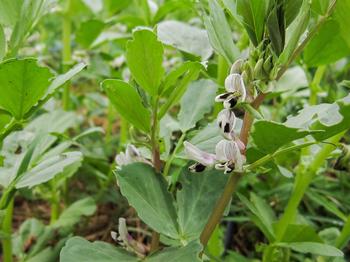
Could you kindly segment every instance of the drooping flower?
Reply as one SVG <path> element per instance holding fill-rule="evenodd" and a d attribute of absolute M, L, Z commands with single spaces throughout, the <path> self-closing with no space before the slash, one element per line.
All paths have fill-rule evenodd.
<path fill-rule="evenodd" d="M 226 138 L 231 139 L 234 137 L 234 130 L 233 132 L 236 122 L 236 117 L 233 111 L 228 109 L 222 109 L 224 110 L 220 111 L 217 117 L 217 122 L 222 133 Z"/>
<path fill-rule="evenodd" d="M 151 161 L 148 160 L 142 156 L 140 152 L 134 145 L 130 144 L 128 144 L 125 152 L 126 153 L 122 152 L 116 155 L 115 160 L 115 161 L 119 167 L 133 163 L 138 162 L 146 163 L 152 165 Z"/>
<path fill-rule="evenodd" d="M 228 76 L 225 80 L 225 86 L 226 92 L 217 96 L 215 99 L 216 102 L 223 102 L 225 108 L 228 109 L 232 109 L 239 102 L 244 102 L 246 98 L 246 90 L 243 79 L 241 75 L 236 73 L 233 73 Z"/>
<path fill-rule="evenodd" d="M 146 247 L 134 239 L 129 233 L 126 225 L 126 221 L 125 218 L 119 218 L 118 231 L 118 233 L 113 231 L 111 232 L 111 236 L 113 240 L 120 244 L 122 246 L 127 250 L 135 253 L 140 257 L 145 257 L 146 251 Z"/>
<path fill-rule="evenodd" d="M 190 171 L 200 172 L 204 171 L 205 167 L 207 167 L 214 166 L 216 162 L 216 158 L 215 155 L 201 150 L 187 141 L 184 142 L 185 152 L 189 158 L 190 159 L 196 161 L 197 163 L 189 167 Z"/>
<path fill-rule="evenodd" d="M 236 141 L 223 139 L 217 144 L 215 149 L 216 155 L 217 160 L 219 163 L 215 165 L 216 168 L 225 170 L 225 173 L 229 173 L 235 170 L 239 171 L 239 172 L 243 170 L 243 165 L 245 161 L 245 157 L 241 154 L 241 151 L 237 142 Z"/>

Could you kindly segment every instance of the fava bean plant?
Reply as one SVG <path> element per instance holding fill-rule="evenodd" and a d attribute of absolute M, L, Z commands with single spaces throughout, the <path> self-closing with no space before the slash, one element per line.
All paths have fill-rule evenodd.
<path fill-rule="evenodd" d="M 0 219 L 1 261 L 52 262 L 172 261 L 177 262 L 208 261 L 268 262 L 293 261 L 341 262 L 350 260 L 350 149 L 349 145 L 350 111 L 350 61 L 350 0 L 117 0 L 0 0 Z"/>

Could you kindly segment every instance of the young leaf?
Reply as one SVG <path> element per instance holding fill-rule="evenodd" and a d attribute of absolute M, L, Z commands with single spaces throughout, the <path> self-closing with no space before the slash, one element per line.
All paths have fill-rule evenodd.
<path fill-rule="evenodd" d="M 101 85 L 104 91 L 105 91 L 111 102 L 123 118 L 124 118 L 132 124 L 137 128 L 146 132 L 150 131 L 150 125 L 151 119 L 150 112 L 146 109 L 142 103 L 140 95 L 137 92 L 134 87 L 120 80 L 107 79 L 103 81 Z"/>
<path fill-rule="evenodd" d="M 267 24 L 267 28 L 271 42 L 273 48 L 277 55 L 280 55 L 284 48 L 285 42 L 285 20 L 283 6 L 280 2 L 282 1 L 277 0 L 277 2 L 270 11 L 269 15 L 268 16 L 266 26 Z M 263 2 L 265 1 L 260 1 Z"/>
<path fill-rule="evenodd" d="M 122 193 L 128 200 L 131 206 L 135 208 L 140 218 L 153 229 L 169 237 L 177 239 L 179 237 L 178 230 L 178 224 L 176 220 L 176 212 L 172 195 L 167 190 L 167 183 L 161 175 L 156 173 L 152 167 L 146 164 L 140 163 L 136 163 L 134 164 L 128 165 L 117 171 L 117 176 L 118 184 Z"/>
<path fill-rule="evenodd" d="M 158 38 L 165 44 L 170 45 L 182 51 L 199 56 L 200 56 L 202 60 L 207 60 L 211 56 L 213 51 L 209 41 L 208 36 L 206 31 L 196 27 L 187 24 L 182 22 L 174 21 L 165 21 L 158 24 L 157 29 Z"/>
<path fill-rule="evenodd" d="M 237 0 L 237 12 L 242 18 L 242 22 L 251 40 L 256 47 L 262 39 L 264 31 L 265 19 L 266 14 L 267 10 L 267 5 L 268 1 L 254 0 Z"/>
<path fill-rule="evenodd" d="M 157 40 L 157 36 L 151 31 L 146 29 L 143 29 L 134 31 L 133 36 L 133 40 L 129 41 L 127 45 L 126 59 L 131 72 L 137 83 L 148 93 L 153 96 L 157 95 L 160 83 L 164 73 L 164 68 L 162 67 L 163 55 L 163 46 L 160 41 Z"/>
<path fill-rule="evenodd" d="M 183 170 L 179 181 L 183 188 L 177 192 L 178 216 L 178 220 L 180 229 L 181 239 L 185 239 L 187 241 L 191 241 L 199 238 L 199 236 L 205 225 L 218 199 L 221 195 L 228 178 L 223 172 L 215 170 L 209 170 L 202 173 L 199 176 L 188 171 L 187 166 Z"/>
<path fill-rule="evenodd" d="M 48 181 L 58 174 L 62 172 L 65 168 L 78 162 L 82 162 L 82 156 L 81 152 L 70 152 L 66 153 L 63 153 L 57 156 L 52 157 L 41 162 L 33 168 L 24 173 L 18 181 L 16 181 L 16 189 L 27 187 L 32 187 L 44 183 Z"/>
<path fill-rule="evenodd" d="M 291 243 L 277 243 L 276 245 L 281 247 L 288 248 L 300 253 L 309 253 L 322 256 L 339 257 L 343 257 L 344 255 L 342 251 L 332 246 L 326 244 L 310 242 L 293 242 Z"/>
<path fill-rule="evenodd" d="M 184 132 L 194 127 L 197 122 L 202 119 L 205 114 L 210 112 L 216 95 L 217 87 L 215 83 L 210 80 L 205 80 L 204 79 L 194 82 L 189 86 L 180 103 L 181 107 L 178 117 L 181 130 Z"/>
<path fill-rule="evenodd" d="M 290 58 L 297 46 L 300 38 L 306 29 L 309 21 L 310 15 L 310 2 L 308 1 L 303 1 L 303 3 L 300 9 L 300 11 L 298 15 L 289 27 L 287 28 L 286 33 L 286 44 L 285 48 L 280 56 L 278 60 L 280 64 L 285 64 Z M 294 1 L 290 1 L 288 2 L 292 2 Z"/>
<path fill-rule="evenodd" d="M 285 233 L 281 241 L 284 242 L 288 243 L 299 242 L 314 242 L 321 243 L 323 242 L 315 230 L 315 229 L 308 225 L 298 224 L 289 224 L 287 228 Z"/>
<path fill-rule="evenodd" d="M 48 68 L 38 66 L 36 59 L 29 58 L 19 60 L 17 59 L 6 60 L 0 64 L 0 83 L 1 81 L 0 90 L 1 95 L 0 98 L 0 107 L 9 112 L 17 119 L 19 120 L 23 119 L 25 114 L 35 105 L 46 92 L 49 82 L 53 75 Z"/>
<path fill-rule="evenodd" d="M 210 16 L 206 15 L 203 17 L 205 26 L 208 32 L 209 39 L 211 44 L 216 51 L 226 59 L 229 64 L 231 64 L 236 60 L 239 55 L 239 49 L 235 45 L 232 38 L 232 33 L 224 12 L 220 6 L 217 2 L 217 0 L 209 1 Z"/>
<path fill-rule="evenodd" d="M 89 216 L 95 213 L 96 209 L 96 204 L 95 200 L 91 197 L 86 197 L 86 198 L 79 200 L 75 202 L 62 212 L 62 213 L 59 218 L 52 226 L 59 229 L 60 230 L 62 230 L 62 228 L 70 228 L 79 222 L 81 218 L 81 216 Z"/>
<path fill-rule="evenodd" d="M 122 249 L 111 245 L 105 242 L 98 241 L 92 243 L 80 237 L 73 237 L 67 241 L 60 254 L 60 262 L 75 262 L 79 261 L 90 262 L 95 262 L 99 261 L 108 262 L 122 261 L 129 262 L 135 262 L 139 260 L 134 256 Z"/>

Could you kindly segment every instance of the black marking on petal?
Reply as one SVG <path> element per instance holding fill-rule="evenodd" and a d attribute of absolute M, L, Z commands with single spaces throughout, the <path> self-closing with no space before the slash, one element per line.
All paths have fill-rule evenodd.
<path fill-rule="evenodd" d="M 222 121 L 219 122 L 219 127 L 222 128 Z"/>
<path fill-rule="evenodd" d="M 237 101 L 236 97 L 233 97 L 228 100 L 227 101 L 230 107 L 230 109 L 234 108 L 237 103 Z"/>
<path fill-rule="evenodd" d="M 205 170 L 206 166 L 204 166 L 204 165 L 200 163 L 197 163 L 189 167 L 189 171 L 192 172 L 203 172 Z"/>
<path fill-rule="evenodd" d="M 225 133 L 229 133 L 230 131 L 230 124 L 228 123 L 226 123 L 224 127 L 224 131 Z"/>

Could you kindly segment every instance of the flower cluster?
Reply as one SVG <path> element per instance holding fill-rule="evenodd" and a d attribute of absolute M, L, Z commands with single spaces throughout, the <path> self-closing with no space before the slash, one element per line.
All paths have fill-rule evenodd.
<path fill-rule="evenodd" d="M 118 167 L 120 167 L 133 163 L 140 162 L 148 164 L 152 166 L 152 165 L 151 161 L 150 161 L 141 155 L 140 151 L 133 145 L 132 144 L 128 144 L 126 148 L 126 151 L 116 155 L 115 160 L 116 164 L 117 162 Z"/>
<path fill-rule="evenodd" d="M 217 169 L 222 170 L 226 173 L 230 173 L 234 170 L 241 173 L 245 160 L 245 156 L 241 153 L 245 149 L 245 145 L 240 140 L 236 133 L 235 135 L 234 129 L 236 122 L 236 117 L 233 111 L 233 109 L 236 105 L 245 101 L 246 97 L 246 90 L 241 72 L 243 61 L 238 59 L 233 65 L 229 74 L 225 80 L 225 88 L 226 92 L 217 96 L 214 101 L 223 103 L 224 109 L 217 115 L 217 122 L 222 134 L 224 138 L 216 145 L 215 154 L 208 153 L 203 151 L 186 141 L 184 143 L 186 153 L 189 158 L 197 162 L 188 169 L 193 172 L 201 172 L 207 167 L 211 167 L 213 166 Z"/>

